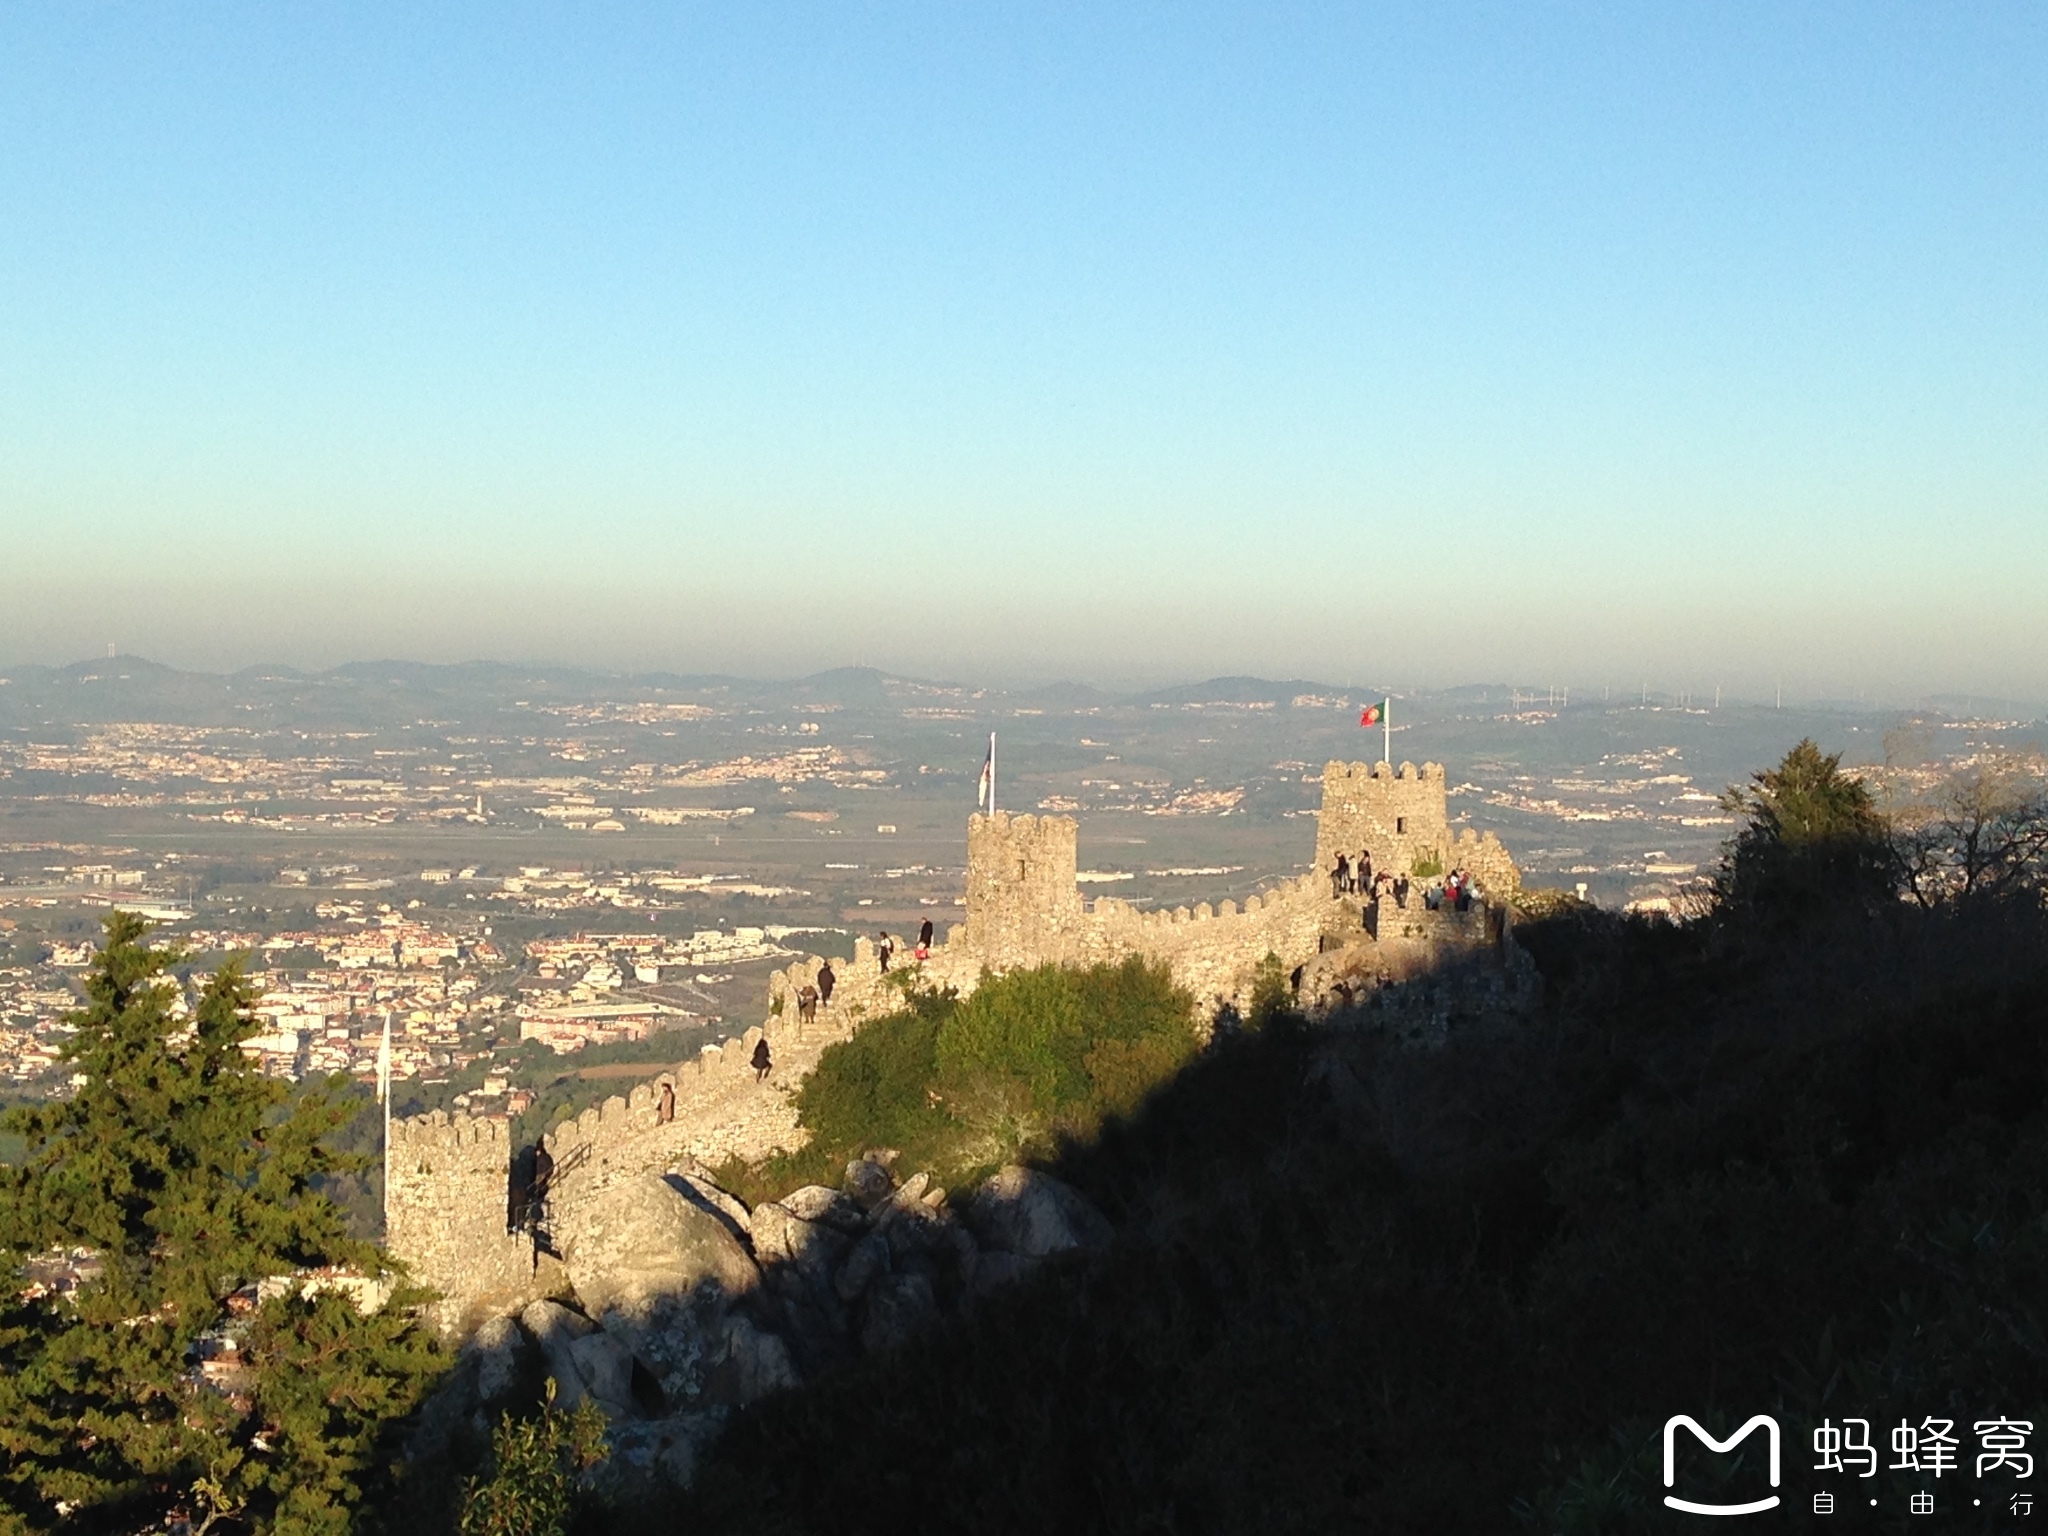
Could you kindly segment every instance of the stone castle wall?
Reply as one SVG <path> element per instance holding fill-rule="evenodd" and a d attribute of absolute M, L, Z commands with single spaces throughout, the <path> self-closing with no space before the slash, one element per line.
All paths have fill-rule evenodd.
<path fill-rule="evenodd" d="M 1406 909 L 1331 899 L 1328 871 L 1336 852 L 1370 848 L 1379 868 L 1406 868 L 1423 852 L 1471 870 L 1484 890 L 1506 895 L 1520 886 L 1513 864 L 1493 836 L 1449 835 L 1442 768 L 1331 763 L 1325 772 L 1325 811 L 1315 870 L 1243 901 L 1156 912 L 1111 897 L 1084 904 L 1076 881 L 1078 828 L 1070 817 L 996 814 L 970 818 L 967 914 L 918 966 L 900 934 L 892 970 L 914 972 L 920 984 L 971 992 L 984 974 L 1046 963 L 1085 965 L 1138 955 L 1165 964 L 1206 1013 L 1247 1005 L 1257 970 L 1271 954 L 1290 972 L 1332 947 L 1372 939 L 1395 970 L 1421 972 L 1450 954 L 1507 948 L 1504 918 L 1476 923 L 1423 911 L 1418 893 Z M 835 962 L 835 995 L 808 1026 L 798 1018 L 798 993 L 815 982 L 823 961 L 811 956 L 771 974 L 765 1023 L 554 1128 L 544 1139 L 555 1169 L 545 1220 L 549 1242 L 567 1259 L 605 1194 L 619 1183 L 688 1164 L 758 1159 L 802 1141 L 792 1090 L 827 1048 L 898 1004 L 902 993 L 881 969 L 874 939 L 862 935 L 850 960 Z M 525 1235 L 506 1236 L 513 1152 L 502 1122 L 436 1114 L 394 1124 L 386 1242 L 419 1281 L 443 1293 L 436 1320 L 455 1333 L 560 1286 L 561 1269 Z M 775 1067 L 766 1083 L 751 1065 L 756 1044 L 765 1038 Z M 675 1116 L 662 1123 L 658 1106 L 665 1086 L 675 1090 Z"/>
<path fill-rule="evenodd" d="M 828 1046 L 851 1035 L 864 1015 L 835 991 L 834 1004 L 805 1026 L 793 1006 L 719 1047 L 558 1124 L 542 1138 L 554 1166 L 543 1226 L 545 1241 L 539 1256 L 531 1234 L 506 1234 L 514 1154 L 505 1122 L 435 1113 L 392 1124 L 392 1180 L 387 1201 L 387 1245 L 419 1282 L 442 1293 L 435 1320 L 448 1332 L 465 1335 L 481 1320 L 560 1289 L 563 1262 L 569 1261 L 603 1195 L 620 1183 L 697 1161 L 712 1166 L 734 1157 L 754 1161 L 801 1142 L 792 1090 Z M 765 1037 L 773 1064 L 767 1081 L 760 1080 L 751 1064 L 755 1047 Z M 675 1090 L 674 1116 L 663 1123 L 659 1111 L 663 1087 Z"/>
<path fill-rule="evenodd" d="M 1316 951 L 1329 914 L 1328 883 L 1306 876 L 1245 900 L 1166 911 L 1140 909 L 1128 902 L 1106 897 L 1084 905 L 1076 885 L 1078 825 L 1069 817 L 998 814 L 970 820 L 967 917 L 940 953 L 934 975 L 966 992 L 981 968 L 999 971 L 1050 962 L 1073 965 L 1115 962 L 1135 954 L 1164 964 L 1207 1012 L 1246 1004 L 1256 970 L 1270 953 L 1291 967 Z"/>

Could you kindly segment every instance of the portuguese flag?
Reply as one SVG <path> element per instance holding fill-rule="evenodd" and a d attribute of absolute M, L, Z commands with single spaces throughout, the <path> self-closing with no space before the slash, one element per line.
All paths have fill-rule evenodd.
<path fill-rule="evenodd" d="M 1387 717 L 1391 700 L 1384 700 L 1379 703 L 1366 706 L 1361 712 L 1360 723 L 1361 727 L 1368 727 L 1381 724 Z"/>

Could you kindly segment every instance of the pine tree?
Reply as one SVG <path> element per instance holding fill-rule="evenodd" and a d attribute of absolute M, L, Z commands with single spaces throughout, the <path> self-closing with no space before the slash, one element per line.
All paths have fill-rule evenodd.
<path fill-rule="evenodd" d="M 148 945 L 146 920 L 113 913 L 63 1054 L 83 1081 L 74 1096 L 8 1117 L 28 1148 L 22 1164 L 0 1170 L 0 1272 L 15 1276 L 28 1256 L 88 1249 L 100 1272 L 69 1298 L 33 1296 L 8 1283 L 0 1300 L 0 1532 L 45 1530 L 63 1519 L 134 1526 L 180 1510 L 199 1528 L 344 1532 L 369 1480 L 379 1438 L 416 1404 L 437 1367 L 436 1350 L 411 1310 L 420 1294 L 402 1287 L 367 1314 L 338 1289 L 282 1286 L 245 1323 L 232 1322 L 231 1300 L 261 1279 L 334 1264 L 374 1278 L 390 1270 L 376 1246 L 349 1237 L 341 1214 L 315 1184 L 341 1164 L 321 1144 L 347 1115 L 334 1081 L 300 1095 L 258 1071 L 240 1046 L 254 1031 L 255 987 L 232 961 L 206 980 L 188 1019 L 178 1018 L 177 950 Z M 224 1330 L 241 1333 L 244 1379 L 225 1390 L 204 1383 L 197 1370 L 197 1345 Z"/>

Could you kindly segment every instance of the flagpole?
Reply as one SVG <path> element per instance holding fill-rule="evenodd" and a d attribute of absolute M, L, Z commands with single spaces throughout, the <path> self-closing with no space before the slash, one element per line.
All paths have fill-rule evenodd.
<path fill-rule="evenodd" d="M 389 1211 L 391 1172 L 390 1031 L 390 1014 L 388 1008 L 384 1015 L 378 1065 L 379 1095 L 383 1111 L 383 1154 L 384 1168 L 383 1199 L 386 1229 L 386 1241 L 389 1241 Z"/>
<path fill-rule="evenodd" d="M 1385 760 L 1390 766 L 1392 762 L 1391 751 L 1391 700 L 1388 696 L 1383 702 L 1382 712 L 1385 749 Z"/>
<path fill-rule="evenodd" d="M 990 738 L 989 759 L 990 773 L 989 796 L 989 814 L 992 820 L 996 811 L 996 734 L 992 729 Z"/>

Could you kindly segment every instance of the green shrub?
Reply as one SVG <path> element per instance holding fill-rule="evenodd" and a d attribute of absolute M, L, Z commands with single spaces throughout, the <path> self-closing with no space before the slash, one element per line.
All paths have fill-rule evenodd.
<path fill-rule="evenodd" d="M 553 1406 L 553 1386 L 550 1382 L 548 1403 L 537 1419 L 522 1420 L 507 1413 L 493 1430 L 490 1475 L 466 1485 L 459 1529 L 462 1536 L 565 1536 L 575 1501 L 578 1476 L 606 1456 L 604 1415 L 588 1397 L 571 1413 L 558 1412 Z"/>
<path fill-rule="evenodd" d="M 798 1092 L 799 1117 L 816 1145 L 843 1156 L 851 1156 L 871 1146 L 891 1146 L 908 1152 L 925 1147 L 944 1132 L 945 1117 L 929 1093 L 935 1073 L 935 1045 L 941 1025 L 957 1005 L 953 993 L 911 993 L 903 1010 L 866 1021 L 852 1038 L 828 1048 Z"/>
<path fill-rule="evenodd" d="M 841 1160 L 877 1146 L 895 1147 L 909 1162 L 952 1176 L 993 1166 L 1058 1133 L 1090 1135 L 1105 1115 L 1126 1113 L 1190 1058 L 1197 1045 L 1191 996 L 1175 986 L 1166 968 L 1137 960 L 1079 970 L 1052 965 L 986 978 L 971 997 L 910 991 L 901 1010 L 865 1023 L 851 1039 L 828 1048 L 798 1094 L 799 1118 L 812 1137 L 808 1148 L 757 1171 L 771 1183 L 802 1174 L 821 1178 Z"/>

